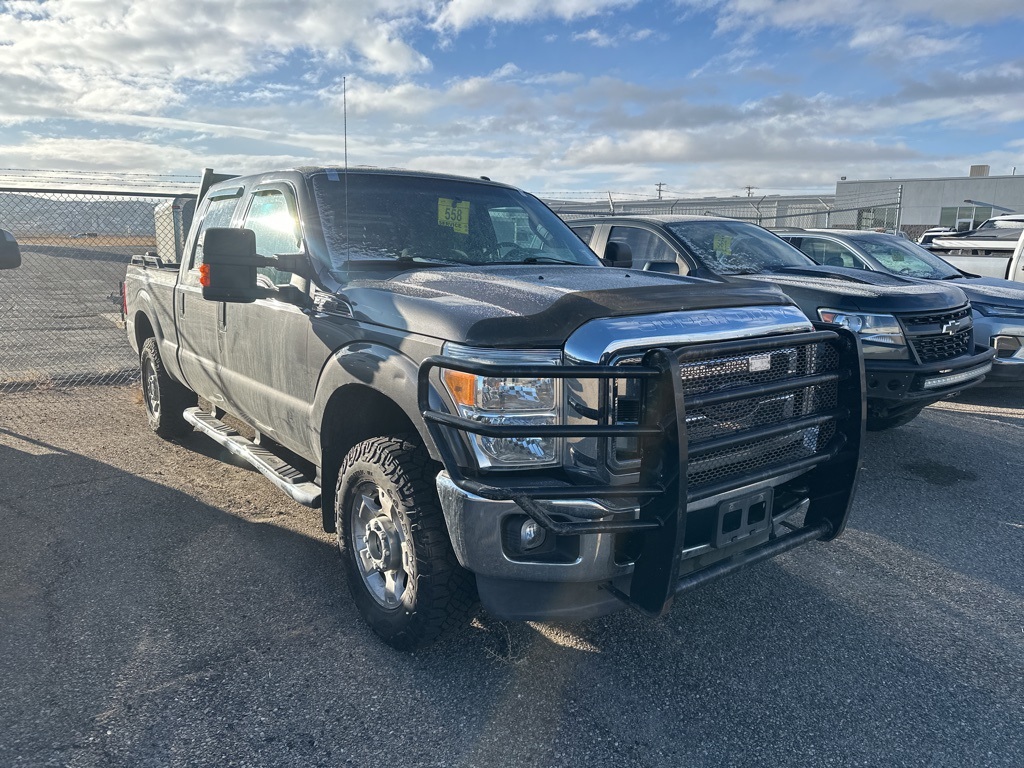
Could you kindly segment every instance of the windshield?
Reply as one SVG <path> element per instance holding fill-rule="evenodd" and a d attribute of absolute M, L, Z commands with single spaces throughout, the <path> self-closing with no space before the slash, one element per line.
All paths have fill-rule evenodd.
<path fill-rule="evenodd" d="M 347 185 L 344 172 L 326 172 L 313 176 L 314 191 L 333 272 L 346 269 L 351 263 L 371 263 L 465 265 L 553 263 L 600 265 L 598 259 L 559 218 L 532 196 L 515 189 L 451 179 L 385 174 L 349 173 Z"/>
<path fill-rule="evenodd" d="M 879 263 L 885 270 L 898 275 L 929 279 L 944 279 L 962 276 L 959 272 L 940 258 L 913 243 L 899 238 L 887 236 L 888 237 L 854 237 L 849 239 Z"/>
<path fill-rule="evenodd" d="M 769 232 L 756 225 L 739 221 L 709 219 L 670 223 L 667 227 L 707 269 L 718 274 L 746 274 L 769 273 L 789 267 L 815 267 L 814 262 L 791 245 Z"/>

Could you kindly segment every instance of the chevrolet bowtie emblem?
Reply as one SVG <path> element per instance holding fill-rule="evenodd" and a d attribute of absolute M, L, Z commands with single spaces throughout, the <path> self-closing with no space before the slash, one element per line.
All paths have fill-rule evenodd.
<path fill-rule="evenodd" d="M 960 329 L 961 321 L 957 319 L 946 322 L 942 325 L 940 332 L 944 334 L 953 335 Z"/>

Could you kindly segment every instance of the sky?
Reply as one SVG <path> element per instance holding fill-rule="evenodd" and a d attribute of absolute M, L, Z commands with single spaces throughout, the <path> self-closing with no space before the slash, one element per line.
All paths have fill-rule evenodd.
<path fill-rule="evenodd" d="M 989 164 L 993 175 L 1024 173 L 1024 4 L 1021 0 L 480 0 L 240 0 L 167 2 L 116 0 L 0 0 L 0 168 L 196 175 L 203 166 L 236 173 L 344 162 L 346 124 L 348 164 L 412 168 L 488 176 L 549 197 L 593 197 L 608 193 L 653 197 L 660 182 L 667 198 L 718 195 L 832 193 L 837 180 L 965 176 L 973 164 Z"/>

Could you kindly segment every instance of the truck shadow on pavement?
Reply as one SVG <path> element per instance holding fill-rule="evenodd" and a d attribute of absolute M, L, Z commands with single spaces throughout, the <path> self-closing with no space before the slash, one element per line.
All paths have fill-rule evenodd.
<path fill-rule="evenodd" d="M 1019 756 L 1019 635 L 1009 635 L 1002 615 L 1021 609 L 1019 595 L 997 592 L 998 605 L 977 603 L 983 588 L 874 533 L 851 530 L 833 545 L 812 545 L 679 600 L 672 614 L 658 622 L 627 612 L 579 625 L 511 624 L 479 616 L 472 626 L 419 654 L 403 655 L 383 646 L 362 623 L 347 594 L 336 551 L 327 537 L 290 529 L 316 514 L 287 503 L 277 525 L 227 509 L 243 508 L 251 492 L 260 508 L 264 481 L 199 458 L 186 478 L 181 450 L 158 443 L 137 473 L 0 428 L 1 603 L 0 652 L 7 670 L 0 683 L 0 765 L 467 765 L 780 765 L 888 763 L 976 764 L 979 745 L 989 753 L 987 765 L 1015 764 Z M 218 483 L 225 485 L 225 509 L 198 499 Z"/>

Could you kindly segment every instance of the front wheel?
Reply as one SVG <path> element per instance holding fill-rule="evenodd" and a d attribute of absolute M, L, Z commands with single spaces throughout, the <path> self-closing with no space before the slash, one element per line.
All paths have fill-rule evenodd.
<path fill-rule="evenodd" d="M 197 394 L 170 378 L 163 365 L 155 338 L 151 337 L 145 341 L 140 352 L 140 366 L 142 378 L 142 387 L 148 422 L 155 433 L 166 440 L 187 435 L 193 428 L 183 417 L 184 409 L 197 405 Z"/>
<path fill-rule="evenodd" d="M 350 592 L 365 621 L 386 643 L 399 650 L 410 650 L 427 645 L 443 632 L 465 624 L 475 599 L 472 576 L 459 565 L 452 549 L 434 484 L 438 468 L 420 443 L 397 437 L 378 437 L 359 444 L 350 451 L 342 462 L 335 499 L 336 529 Z"/>

